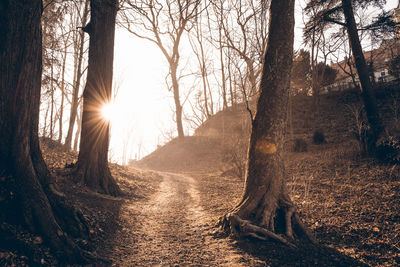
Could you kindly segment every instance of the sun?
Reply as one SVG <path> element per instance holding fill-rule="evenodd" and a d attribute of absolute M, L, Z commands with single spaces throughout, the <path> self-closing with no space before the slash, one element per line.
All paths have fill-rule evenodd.
<path fill-rule="evenodd" d="M 115 120 L 117 116 L 116 112 L 116 108 L 115 104 L 110 103 L 106 103 L 101 109 L 101 114 L 103 118 L 104 119 L 111 122 L 111 121 Z"/>

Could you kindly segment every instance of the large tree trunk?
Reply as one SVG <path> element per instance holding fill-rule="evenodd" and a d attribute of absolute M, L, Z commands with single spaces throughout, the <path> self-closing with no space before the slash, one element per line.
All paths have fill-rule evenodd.
<path fill-rule="evenodd" d="M 82 252 L 64 232 L 67 228 L 59 227 L 69 225 L 71 230 L 76 223 L 69 215 L 78 216 L 73 208 L 67 207 L 63 201 L 63 195 L 55 189 L 54 179 L 49 172 L 40 151 L 38 137 L 38 130 L 42 61 L 42 39 L 40 23 L 42 11 L 42 1 L 38 0 L 29 1 L 1 1 L 0 6 L 0 16 L 2 20 L 0 26 L 0 113 L 0 173 L 15 180 L 17 191 L 18 201 L 25 225 L 32 231 L 42 236 L 57 255 L 71 262 L 81 262 L 84 258 Z M 68 213 L 63 211 L 66 207 Z"/>
<path fill-rule="evenodd" d="M 112 94 L 113 63 L 115 24 L 117 9 L 117 0 L 90 0 L 91 14 L 91 19 L 88 25 L 83 29 L 90 34 L 88 72 L 87 81 L 83 95 L 83 103 L 82 126 L 79 156 L 73 172 L 78 178 L 82 182 L 90 188 L 98 192 L 115 196 L 119 194 L 120 190 L 109 169 L 108 164 L 109 130 L 110 126 L 109 121 L 102 117 L 101 110 L 105 105 L 110 103 Z"/>
<path fill-rule="evenodd" d="M 368 151 L 363 151 L 370 155 L 374 155 L 377 141 L 381 135 L 384 129 L 379 114 L 377 107 L 372 85 L 369 77 L 369 73 L 367 65 L 365 61 L 357 30 L 357 26 L 355 20 L 351 0 L 342 0 L 342 6 L 346 21 L 347 30 L 355 62 L 356 67 L 361 85 L 362 92 L 362 96 L 368 121 L 370 128 L 367 140 L 367 147 Z"/>
<path fill-rule="evenodd" d="M 252 127 L 244 192 L 241 201 L 230 213 L 226 214 L 222 220 L 223 229 L 234 235 L 243 236 L 250 236 L 265 240 L 271 238 L 289 245 L 292 244 L 279 234 L 283 234 L 290 238 L 306 236 L 313 240 L 311 236 L 301 223 L 296 213 L 295 208 L 286 190 L 286 178 L 282 156 L 284 132 L 286 121 L 289 93 L 290 76 L 293 52 L 294 20 L 294 0 L 273 0 L 270 9 L 269 35 L 262 74 L 262 78 L 260 86 L 260 95 L 257 106 L 257 112 Z"/>

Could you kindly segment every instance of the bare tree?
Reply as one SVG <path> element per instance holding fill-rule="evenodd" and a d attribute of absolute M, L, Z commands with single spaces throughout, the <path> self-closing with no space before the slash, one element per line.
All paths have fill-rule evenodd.
<path fill-rule="evenodd" d="M 62 59 L 61 80 L 60 88 L 61 94 L 61 100 L 59 112 L 59 132 L 58 141 L 60 144 L 62 140 L 63 130 L 63 117 L 65 97 L 66 92 L 65 91 L 66 82 L 65 79 L 66 64 L 67 60 L 68 47 L 70 46 L 70 40 L 71 30 L 66 33 L 64 27 L 61 27 L 62 35 L 63 36 L 62 40 L 64 45 L 63 48 L 64 50 L 62 55 Z"/>
<path fill-rule="evenodd" d="M 246 81 L 248 93 L 247 94 L 251 97 L 256 95 L 257 85 L 258 78 L 261 70 L 261 66 L 267 38 L 267 5 L 269 1 L 237 0 L 233 0 L 229 1 L 221 1 L 224 3 L 216 4 L 216 9 L 219 14 L 218 17 L 222 17 L 225 13 L 225 19 L 221 19 L 220 21 L 224 34 L 224 46 L 234 51 L 246 64 Z"/>
<path fill-rule="evenodd" d="M 71 107 L 69 119 L 69 124 L 66 138 L 65 139 L 65 146 L 68 150 L 71 149 L 73 131 L 78 108 L 79 94 L 83 72 L 82 67 L 84 55 L 85 37 L 83 31 L 79 31 L 74 33 L 74 69 L 73 90 L 71 103 Z M 83 10 L 78 12 L 77 15 L 75 25 L 82 27 L 87 24 L 88 17 L 89 13 L 89 0 L 85 0 Z"/>
<path fill-rule="evenodd" d="M 214 114 L 214 103 L 211 88 L 209 81 L 208 74 L 212 69 L 207 54 L 207 48 L 205 44 L 206 38 L 204 38 L 203 24 L 202 20 L 202 16 L 197 16 L 193 21 L 194 28 L 192 35 L 189 35 L 189 40 L 190 44 L 198 62 L 199 67 L 200 71 L 200 75 L 202 80 L 204 101 L 204 106 L 206 117 L 207 118 Z M 200 102 L 197 103 L 200 104 Z"/>
<path fill-rule="evenodd" d="M 201 1 L 197 0 L 171 0 L 167 1 L 149 0 L 126 0 L 128 8 L 123 14 L 124 26 L 133 34 L 138 37 L 149 41 L 157 45 L 166 59 L 169 65 L 169 77 L 172 83 L 171 88 L 173 92 L 175 107 L 177 129 L 179 138 L 183 138 L 184 134 L 182 120 L 182 106 L 180 96 L 179 76 L 178 71 L 180 60 L 180 44 L 185 31 L 190 31 L 193 26 L 192 20 L 197 17 L 200 11 L 200 5 Z"/>

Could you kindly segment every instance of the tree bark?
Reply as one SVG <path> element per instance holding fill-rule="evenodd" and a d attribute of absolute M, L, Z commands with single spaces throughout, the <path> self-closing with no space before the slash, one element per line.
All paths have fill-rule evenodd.
<path fill-rule="evenodd" d="M 90 35 L 88 70 L 87 81 L 83 95 L 83 102 L 82 127 L 78 160 L 73 171 L 79 180 L 93 190 L 98 192 L 115 196 L 120 194 L 120 190 L 109 169 L 108 164 L 109 130 L 110 126 L 109 121 L 102 117 L 101 110 L 106 104 L 110 103 L 112 94 L 113 61 L 115 25 L 117 9 L 117 0 L 90 0 L 91 14 L 91 19 L 88 25 L 84 29 Z"/>
<path fill-rule="evenodd" d="M 262 78 L 260 86 L 260 95 L 257 106 L 257 112 L 252 126 L 244 192 L 240 202 L 232 211 L 224 216 L 221 221 L 223 229 L 229 233 L 239 237 L 250 236 L 265 240 L 271 238 L 288 245 L 293 246 L 288 240 L 279 234 L 283 234 L 290 239 L 296 237 L 307 237 L 310 241 L 314 240 L 300 221 L 296 213 L 295 208 L 286 190 L 286 177 L 284 169 L 284 162 L 282 158 L 284 131 L 286 121 L 289 93 L 290 77 L 293 53 L 294 19 L 294 0 L 272 0 L 270 9 L 269 35 L 262 74 Z"/>
<path fill-rule="evenodd" d="M 346 22 L 347 31 L 349 38 L 353 54 L 358 75 L 360 80 L 362 92 L 361 94 L 363 100 L 368 121 L 370 128 L 368 135 L 367 146 L 368 151 L 364 151 L 369 155 L 375 155 L 376 144 L 384 129 L 379 114 L 377 107 L 372 85 L 369 76 L 369 72 L 363 53 L 358 34 L 352 6 L 351 0 L 342 0 L 342 6 Z"/>
<path fill-rule="evenodd" d="M 58 256 L 71 262 L 83 262 L 85 258 L 81 251 L 67 235 L 61 225 L 74 224 L 73 219 L 69 220 L 69 215 L 61 210 L 67 207 L 63 201 L 63 195 L 55 189 L 54 178 L 50 175 L 39 148 L 38 131 L 41 80 L 42 64 L 42 38 L 40 21 L 42 12 L 42 1 L 36 0 L 29 1 L 2 1 L 0 5 L 0 16 L 3 20 L 0 26 L 0 36 L 5 37 L 0 40 L 0 166 L 0 173 L 6 176 L 10 176 L 14 179 L 17 186 L 17 194 L 24 223 L 32 232 L 41 235 Z M 74 208 L 68 207 L 68 212 L 72 212 L 76 215 Z M 58 216 L 54 211 L 59 211 L 63 216 Z"/>

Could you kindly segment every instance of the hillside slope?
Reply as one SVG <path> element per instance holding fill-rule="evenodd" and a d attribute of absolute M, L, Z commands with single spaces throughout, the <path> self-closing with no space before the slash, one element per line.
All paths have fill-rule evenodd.
<path fill-rule="evenodd" d="M 239 163 L 244 161 L 250 132 L 250 116 L 244 105 L 238 105 L 219 112 L 201 125 L 195 132 L 194 136 L 186 137 L 182 140 L 175 139 L 161 147 L 140 161 L 139 166 L 157 170 L 180 171 L 186 172 L 197 171 L 226 171 L 232 168 L 236 168 Z M 311 147 L 313 133 L 317 130 L 324 132 L 327 144 L 347 145 L 356 145 L 357 141 L 354 136 L 363 122 L 358 116 L 362 107 L 360 93 L 354 90 L 319 96 L 318 110 L 312 110 L 312 96 L 295 96 L 293 99 L 292 124 L 288 123 L 286 141 L 286 151 L 291 152 L 294 139 L 304 139 Z M 379 107 L 387 129 L 394 135 L 400 135 L 400 91 L 398 85 L 387 88 L 378 88 L 376 92 Z M 235 175 L 241 175 L 237 171 Z M 293 132 L 293 136 L 289 133 Z"/>

